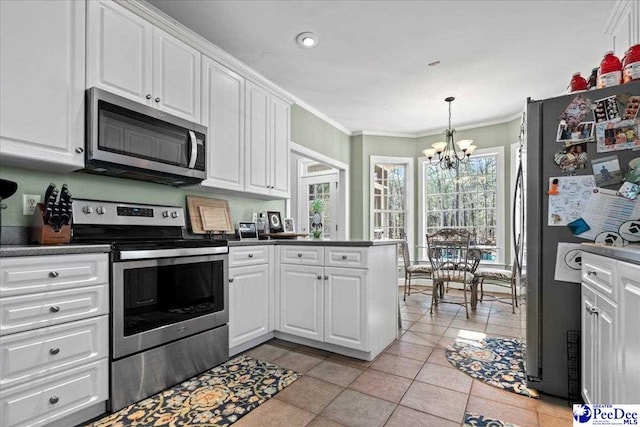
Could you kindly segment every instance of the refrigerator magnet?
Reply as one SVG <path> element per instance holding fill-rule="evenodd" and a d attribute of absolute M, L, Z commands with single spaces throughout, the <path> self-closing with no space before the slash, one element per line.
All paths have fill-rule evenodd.
<path fill-rule="evenodd" d="M 584 219 L 580 218 L 577 219 L 567 224 L 567 226 L 574 236 L 577 236 L 591 229 Z"/>
<path fill-rule="evenodd" d="M 609 231 L 605 231 L 598 234 L 595 239 L 595 244 L 602 244 L 607 246 L 622 247 L 624 244 L 624 239 L 616 232 Z"/>
<path fill-rule="evenodd" d="M 620 225 L 618 232 L 622 238 L 630 242 L 640 242 L 640 220 L 634 220 L 630 221 L 627 221 Z"/>

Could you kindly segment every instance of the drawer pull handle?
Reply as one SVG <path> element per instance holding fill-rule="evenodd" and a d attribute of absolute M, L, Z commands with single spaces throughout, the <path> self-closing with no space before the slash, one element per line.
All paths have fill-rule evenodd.
<path fill-rule="evenodd" d="M 346 255 L 342 255 L 342 260 L 346 260 L 347 258 L 347 256 Z"/>
<path fill-rule="evenodd" d="M 595 271 L 588 271 L 587 274 L 588 276 L 592 276 L 592 275 L 597 277 L 597 272 Z"/>
<path fill-rule="evenodd" d="M 299 258 L 302 257 L 302 253 L 298 253 L 297 255 Z"/>
<path fill-rule="evenodd" d="M 320 275 L 318 275 L 317 278 L 318 280 L 322 280 L 322 276 Z"/>
<path fill-rule="evenodd" d="M 59 397 L 55 396 L 53 396 L 49 398 L 49 402 L 50 404 L 54 404 L 58 403 L 59 399 Z"/>
<path fill-rule="evenodd" d="M 57 278 L 59 275 L 60 274 L 56 271 L 53 271 L 49 272 L 49 277 L 53 278 Z"/>
<path fill-rule="evenodd" d="M 248 257 L 250 258 L 253 258 L 254 255 L 250 253 L 249 255 L 248 253 Z"/>
<path fill-rule="evenodd" d="M 233 283 L 234 282 L 234 278 L 229 278 L 229 283 Z"/>
<path fill-rule="evenodd" d="M 50 312 L 55 313 L 59 312 L 60 311 L 60 307 L 56 306 L 51 306 L 49 310 Z"/>
<path fill-rule="evenodd" d="M 50 354 L 53 355 L 57 355 L 60 351 L 60 349 L 58 348 L 51 348 L 49 351 Z"/>

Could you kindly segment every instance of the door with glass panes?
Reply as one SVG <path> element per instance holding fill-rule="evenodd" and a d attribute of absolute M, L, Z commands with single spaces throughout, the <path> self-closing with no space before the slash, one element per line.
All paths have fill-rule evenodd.
<path fill-rule="evenodd" d="M 327 239 L 337 239 L 337 220 L 338 182 L 338 177 L 337 172 L 325 175 L 309 176 L 301 178 L 302 187 L 304 190 L 304 197 L 301 198 L 301 205 L 299 210 L 301 218 L 298 219 L 300 232 L 312 233 L 313 227 L 313 219 L 314 213 L 312 209 L 313 202 L 317 199 L 321 199 L 323 208 L 321 213 L 322 229 L 322 238 Z"/>

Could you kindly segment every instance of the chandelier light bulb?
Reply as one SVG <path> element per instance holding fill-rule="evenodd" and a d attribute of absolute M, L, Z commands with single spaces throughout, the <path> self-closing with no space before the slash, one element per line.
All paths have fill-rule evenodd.
<path fill-rule="evenodd" d="M 463 151 L 466 151 L 468 148 L 473 142 L 473 140 L 465 139 L 467 140 L 461 140 L 457 142 L 458 147 Z"/>
<path fill-rule="evenodd" d="M 432 145 L 433 149 L 439 154 L 443 152 L 447 146 L 447 142 L 437 142 L 433 144 Z"/>
<path fill-rule="evenodd" d="M 424 149 L 423 152 L 424 156 L 428 158 L 429 159 L 434 158 L 432 157 L 436 154 L 436 150 L 434 148 Z"/>
<path fill-rule="evenodd" d="M 475 145 L 471 145 L 465 150 L 465 154 L 468 156 L 470 156 L 474 151 L 477 147 Z"/>

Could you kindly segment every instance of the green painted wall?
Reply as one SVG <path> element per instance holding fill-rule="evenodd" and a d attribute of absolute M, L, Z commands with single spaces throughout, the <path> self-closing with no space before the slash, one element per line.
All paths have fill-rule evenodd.
<path fill-rule="evenodd" d="M 64 183 L 68 184 L 70 191 L 75 198 L 82 198 L 112 200 L 118 201 L 185 206 L 186 200 L 186 195 L 197 195 L 228 200 L 233 222 L 251 219 L 251 213 L 255 211 L 271 210 L 284 212 L 284 200 L 267 201 L 240 195 L 233 195 L 188 189 L 180 189 L 165 185 L 125 179 L 106 177 L 79 172 L 62 174 L 2 166 L 0 172 L 0 178 L 11 180 L 17 182 L 19 186 L 17 193 L 9 199 L 3 201 L 8 207 L 2 211 L 2 226 L 28 226 L 32 217 L 22 215 L 22 194 L 39 194 L 43 196 L 48 183 L 53 182 L 60 187 Z"/>
<path fill-rule="evenodd" d="M 350 136 L 296 104 L 291 107 L 291 141 L 317 152 L 344 163 L 350 164 Z"/>
<path fill-rule="evenodd" d="M 415 149 L 415 140 L 411 138 L 360 135 L 352 138 L 351 161 L 351 180 L 350 184 L 351 208 L 351 238 L 370 239 L 370 234 L 370 156 L 414 157 Z"/>

